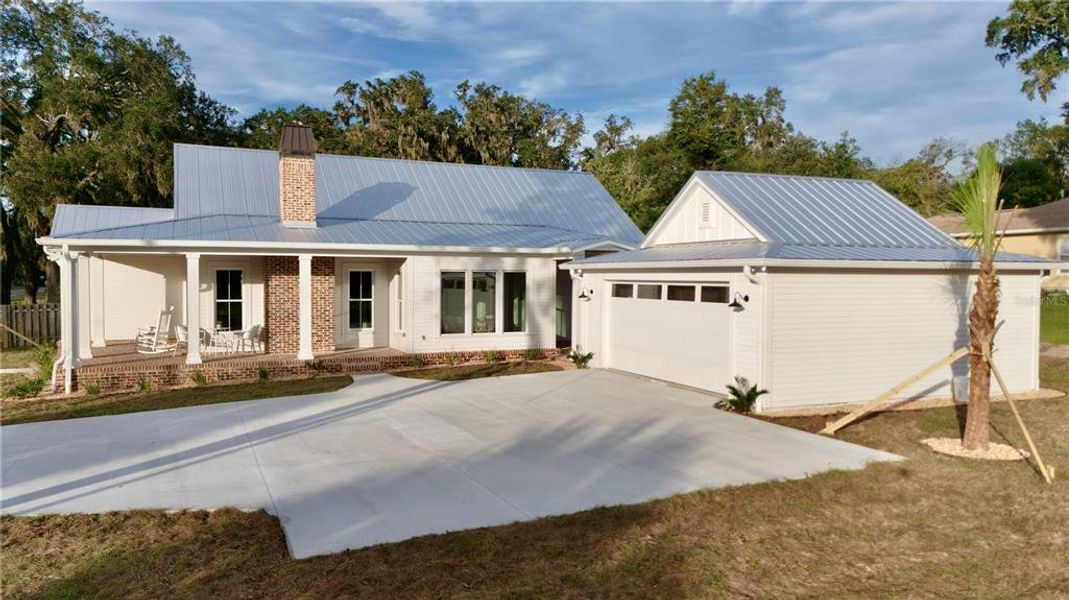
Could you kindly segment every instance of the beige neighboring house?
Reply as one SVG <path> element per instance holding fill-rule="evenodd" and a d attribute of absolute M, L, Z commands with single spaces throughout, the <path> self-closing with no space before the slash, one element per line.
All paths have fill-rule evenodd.
<path fill-rule="evenodd" d="M 1069 289 L 1069 197 L 1033 208 L 1001 210 L 1001 221 L 1006 228 L 1003 249 L 1008 252 L 1032 255 L 1059 261 L 1059 268 L 1053 269 L 1049 277 L 1044 278 L 1042 285 L 1044 289 Z M 966 237 L 962 214 L 948 213 L 928 218 L 931 223 L 956 238 Z"/>

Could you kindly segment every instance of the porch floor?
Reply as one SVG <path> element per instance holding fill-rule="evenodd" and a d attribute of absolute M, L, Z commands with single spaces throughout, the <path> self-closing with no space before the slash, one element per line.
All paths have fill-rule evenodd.
<path fill-rule="evenodd" d="M 181 350 L 174 354 L 144 354 L 135 352 L 135 343 L 131 341 L 109 342 L 104 346 L 96 346 L 92 348 L 93 358 L 80 360 L 80 367 L 119 366 L 156 366 L 185 365 L 186 352 Z M 270 354 L 263 352 L 246 352 L 228 353 L 216 352 L 208 353 L 202 352 L 201 357 L 203 365 L 220 365 L 239 364 L 243 366 L 285 360 L 296 360 L 296 354 Z M 326 362 L 335 359 L 345 359 L 353 357 L 388 357 L 405 356 L 403 352 L 387 347 L 340 349 L 334 352 L 317 354 L 316 359 Z"/>

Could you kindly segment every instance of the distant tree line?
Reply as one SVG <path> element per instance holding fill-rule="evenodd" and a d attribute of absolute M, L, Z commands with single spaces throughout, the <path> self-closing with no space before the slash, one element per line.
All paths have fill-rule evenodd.
<path fill-rule="evenodd" d="M 391 78 L 343 82 L 332 107 L 265 108 L 245 119 L 198 88 L 188 56 L 172 38 L 146 39 L 114 27 L 106 18 L 76 2 L 42 3 L 26 0 L 3 3 L 0 116 L 0 220 L 3 234 L 0 302 L 8 304 L 12 287 L 23 288 L 29 301 L 36 301 L 43 277 L 49 301 L 57 297 L 56 273 L 33 240 L 48 233 L 57 203 L 171 206 L 174 142 L 276 149 L 282 125 L 296 120 L 311 126 L 322 151 L 341 154 L 554 169 L 586 169 L 593 173 L 641 228 L 649 228 L 695 168 L 872 179 L 926 216 L 949 209 L 950 188 L 971 160 L 971 151 L 947 139 L 935 139 L 902 164 L 877 167 L 847 132 L 834 141 L 821 141 L 803 133 L 784 118 L 786 103 L 780 90 L 771 86 L 760 95 L 736 93 L 712 71 L 686 79 L 670 103 L 666 130 L 644 138 L 634 135 L 630 119 L 612 114 L 594 134 L 592 146 L 583 147 L 584 117 L 491 85 L 464 81 L 454 88 L 449 106 L 440 107 L 423 75 L 414 71 Z M 1057 20 L 1068 4 L 1054 1 L 1013 3 L 1007 17 L 992 20 L 986 38 L 1003 64 L 1015 59 L 1028 80 L 1022 90 L 1046 100 L 1065 71 L 1067 19 Z M 1069 181 L 1069 105 L 1062 123 L 1026 120 L 999 142 L 1008 205 L 1033 206 L 1065 196 Z"/>

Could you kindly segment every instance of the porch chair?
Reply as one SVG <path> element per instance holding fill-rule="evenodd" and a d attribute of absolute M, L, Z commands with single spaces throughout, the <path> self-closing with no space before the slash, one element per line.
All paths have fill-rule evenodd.
<path fill-rule="evenodd" d="M 136 353 L 157 354 L 175 351 L 176 342 L 170 342 L 170 325 L 173 313 L 173 306 L 168 309 L 160 312 L 156 326 L 145 329 L 137 329 L 135 347 Z"/>
<path fill-rule="evenodd" d="M 262 350 L 262 325 L 254 325 L 246 330 L 233 332 L 234 338 L 236 342 L 236 351 L 243 351 L 247 349 L 251 351 L 258 351 Z"/>

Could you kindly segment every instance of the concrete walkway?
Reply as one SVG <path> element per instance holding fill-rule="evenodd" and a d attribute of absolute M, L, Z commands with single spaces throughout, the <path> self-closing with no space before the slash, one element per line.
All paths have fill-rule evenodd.
<path fill-rule="evenodd" d="M 4 514 L 95 512 L 132 509 L 264 508 L 280 517 L 292 555 L 300 558 L 423 535 L 569 513 L 600 506 L 634 503 L 699 489 L 798 478 L 829 469 L 856 469 L 871 461 L 896 460 L 894 455 L 714 410 L 709 396 L 615 373 L 587 370 L 454 382 L 420 381 L 384 375 L 360 376 L 346 389 L 326 394 L 212 405 L 123 415 L 0 427 L 1 509 Z"/>

